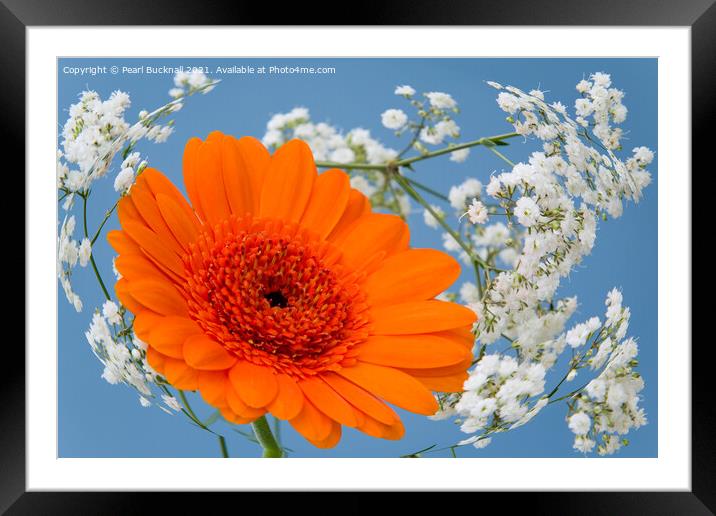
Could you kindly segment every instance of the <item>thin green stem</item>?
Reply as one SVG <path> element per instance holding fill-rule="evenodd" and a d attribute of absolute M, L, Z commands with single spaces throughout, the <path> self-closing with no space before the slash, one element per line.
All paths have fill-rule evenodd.
<path fill-rule="evenodd" d="M 413 186 L 418 189 L 422 190 L 444 201 L 449 202 L 449 198 L 437 191 L 409 177 L 403 176 L 405 180 L 409 182 Z"/>
<path fill-rule="evenodd" d="M 486 147 L 492 152 L 500 158 L 514 168 L 515 164 L 500 152 L 496 150 L 493 146 L 487 145 Z"/>
<path fill-rule="evenodd" d="M 98 268 L 94 259 L 93 252 L 90 252 L 90 262 L 100 286 L 106 299 L 111 301 L 111 297 L 105 284 L 99 272 Z M 87 222 L 87 200 L 90 192 L 85 193 L 87 194 L 82 195 L 83 201 L 83 224 L 85 237 L 89 238 Z"/>
<path fill-rule="evenodd" d="M 497 142 L 520 135 L 515 132 L 486 137 L 441 149 L 394 162 L 393 165 L 401 167 L 406 166 L 419 161 L 446 154 L 459 150 L 481 145 L 491 148 Z"/>
<path fill-rule="evenodd" d="M 219 435 L 218 438 L 219 443 L 221 452 L 223 458 L 229 458 L 229 455 L 225 439 L 222 435 Z"/>
<path fill-rule="evenodd" d="M 264 415 L 252 422 L 251 424 L 255 435 L 258 441 L 264 449 L 263 456 L 265 458 L 279 458 L 283 457 L 283 452 L 276 440 Z"/>
<path fill-rule="evenodd" d="M 119 198 L 112 207 L 106 214 L 91 240 L 91 245 L 95 242 L 99 236 L 103 228 L 110 217 L 117 207 L 118 206 Z"/>

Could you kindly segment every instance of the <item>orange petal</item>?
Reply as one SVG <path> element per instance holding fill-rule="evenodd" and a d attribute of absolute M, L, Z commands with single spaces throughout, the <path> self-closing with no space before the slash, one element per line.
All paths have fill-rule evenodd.
<path fill-rule="evenodd" d="M 266 176 L 262 189 L 259 210 L 260 217 L 277 218 L 298 223 L 303 214 L 310 196 L 317 173 L 310 148 L 305 142 L 298 140 L 291 140 L 279 148 L 271 158 L 266 172 Z"/>
<path fill-rule="evenodd" d="M 207 371 L 199 370 L 197 376 L 197 383 L 199 392 L 205 401 L 209 404 L 216 407 L 227 405 L 226 396 L 226 392 L 228 380 L 228 373 L 225 371 Z"/>
<path fill-rule="evenodd" d="M 466 371 L 459 372 L 450 376 L 415 376 L 415 378 L 431 391 L 442 392 L 461 392 L 464 390 L 463 385 L 469 375 Z"/>
<path fill-rule="evenodd" d="M 195 241 L 199 233 L 199 230 L 196 223 L 188 217 L 177 202 L 167 195 L 160 193 L 157 197 L 157 204 L 161 214 L 172 234 L 184 250 L 188 249 L 189 245 Z"/>
<path fill-rule="evenodd" d="M 264 414 L 266 410 L 262 408 L 253 408 L 247 405 L 241 398 L 229 381 L 226 387 L 226 399 L 231 410 L 241 417 L 250 418 L 257 418 Z"/>
<path fill-rule="evenodd" d="M 115 258 L 115 267 L 120 274 L 129 281 L 146 278 L 155 279 L 159 281 L 168 281 L 167 276 L 151 261 L 142 253 L 138 254 L 121 254 Z"/>
<path fill-rule="evenodd" d="M 126 278 L 120 278 L 115 285 L 115 292 L 121 304 L 127 308 L 132 313 L 136 314 L 142 311 L 145 307 L 131 295 L 129 288 L 130 284 Z"/>
<path fill-rule="evenodd" d="M 207 222 L 213 226 L 229 218 L 230 210 L 223 181 L 221 144 L 220 139 L 221 133 L 214 137 L 218 139 L 212 138 L 213 132 L 208 139 L 202 143 L 198 150 L 194 165 L 198 174 L 196 182 L 201 205 Z"/>
<path fill-rule="evenodd" d="M 148 346 L 146 354 L 147 363 L 158 373 L 163 376 L 165 376 L 165 368 L 167 357 L 159 352 L 155 348 Z"/>
<path fill-rule="evenodd" d="M 330 169 L 319 175 L 315 182 L 307 208 L 301 220 L 301 225 L 314 231 L 323 239 L 331 232 L 345 211 L 350 191 L 350 181 L 348 175 L 340 169 Z"/>
<path fill-rule="evenodd" d="M 165 195 L 173 200 L 180 208 L 184 213 L 188 219 L 195 223 L 198 223 L 196 215 L 182 194 L 166 176 L 157 170 L 147 166 L 141 173 L 140 178 L 145 180 L 154 197 L 158 198 L 160 194 Z"/>
<path fill-rule="evenodd" d="M 183 359 L 183 347 L 184 343 L 190 336 L 202 333 L 200 328 L 191 319 L 184 317 L 170 316 L 165 317 L 158 321 L 154 320 L 154 326 L 151 330 L 150 344 L 162 353 L 171 357 L 179 359 Z M 141 317 L 137 318 L 142 320 L 147 318 Z"/>
<path fill-rule="evenodd" d="M 233 412 L 229 407 L 221 407 L 220 410 L 222 416 L 225 420 L 237 425 L 246 424 L 253 422 L 256 418 L 261 416 L 251 417 L 242 417 Z"/>
<path fill-rule="evenodd" d="M 246 169 L 237 140 L 229 135 L 222 135 L 221 146 L 222 176 L 227 198 L 231 212 L 240 217 L 248 213 L 253 213 L 253 194 L 250 176 Z"/>
<path fill-rule="evenodd" d="M 280 419 L 287 420 L 292 419 L 298 415 L 302 409 L 304 398 L 304 394 L 293 379 L 284 374 L 277 374 L 276 378 L 278 385 L 278 393 L 275 399 L 268 406 L 268 410 L 276 417 Z"/>
<path fill-rule="evenodd" d="M 332 372 L 328 372 L 321 375 L 323 379 L 338 393 L 352 405 L 357 408 L 383 423 L 388 425 L 392 424 L 400 418 L 390 407 L 362 388 L 340 376 Z"/>
<path fill-rule="evenodd" d="M 301 389 L 309 400 L 322 412 L 337 422 L 350 427 L 355 427 L 358 423 L 351 406 L 334 390 L 327 384 L 320 379 L 315 377 L 303 380 L 298 384 Z"/>
<path fill-rule="evenodd" d="M 302 409 L 299 415 L 289 421 L 293 428 L 311 442 L 320 442 L 328 438 L 333 428 L 334 421 L 318 410 L 308 399 L 304 400 Z"/>
<path fill-rule="evenodd" d="M 403 301 L 424 300 L 432 298 L 447 289 L 459 277 L 461 270 L 459 263 L 452 257 L 440 251 L 432 249 L 411 249 L 393 255 L 384 260 L 378 269 L 369 276 L 363 285 L 364 290 L 367 294 L 369 303 L 373 305 L 393 303 Z"/>
<path fill-rule="evenodd" d="M 180 255 L 185 251 L 176 239 L 161 214 L 156 200 L 149 189 L 144 182 L 139 182 L 132 187 L 131 196 L 135 206 L 141 215 L 147 225 L 157 236 L 158 240 L 177 254 Z"/>
<path fill-rule="evenodd" d="M 203 142 L 198 138 L 192 138 L 186 142 L 183 157 L 183 173 L 185 186 L 194 211 L 198 214 L 201 219 L 205 221 L 206 218 L 202 208 L 199 193 L 199 184 L 201 173 L 197 165 L 199 150 Z"/>
<path fill-rule="evenodd" d="M 390 425 L 385 424 L 371 417 L 366 414 L 362 414 L 363 418 L 357 429 L 366 434 L 373 437 L 391 440 L 397 440 L 402 438 L 404 434 L 404 427 L 401 421 L 399 420 Z"/>
<path fill-rule="evenodd" d="M 395 215 L 372 213 L 361 218 L 346 235 L 344 241 L 338 242 L 342 249 L 345 263 L 352 268 L 358 268 L 366 262 L 374 255 L 382 251 L 392 252 L 401 247 L 407 248 L 406 237 L 409 233 L 407 224 L 399 217 Z"/>
<path fill-rule="evenodd" d="M 419 414 L 430 415 L 434 414 L 438 408 L 437 402 L 431 393 L 419 382 L 414 378 L 396 369 L 360 362 L 356 366 L 340 369 L 337 373 L 394 405 Z"/>
<path fill-rule="evenodd" d="M 158 313 L 165 315 L 188 315 L 186 303 L 184 299 L 170 283 L 150 279 L 136 280 L 129 284 L 130 294 L 141 304 Z"/>
<path fill-rule="evenodd" d="M 190 336 L 183 342 L 183 354 L 184 358 L 189 365 L 200 370 L 225 370 L 231 368 L 236 362 L 236 356 L 228 352 L 222 345 L 203 333 Z"/>
<path fill-rule="evenodd" d="M 259 211 L 259 206 L 263 185 L 270 160 L 270 154 L 260 141 L 252 137 L 243 137 L 235 141 L 235 145 L 238 147 L 243 164 L 245 172 L 248 176 L 251 189 L 251 213 L 257 214 Z"/>
<path fill-rule="evenodd" d="M 143 250 L 160 264 L 180 277 L 184 277 L 184 266 L 182 261 L 176 252 L 166 246 L 159 236 L 142 223 L 134 222 L 129 222 L 123 223 L 123 228 L 126 232 Z"/>
<path fill-rule="evenodd" d="M 357 358 L 361 361 L 369 362 L 374 364 L 398 367 L 421 368 L 441 367 L 456 364 L 472 358 L 471 352 L 462 345 L 447 338 L 426 334 L 417 334 L 419 335 L 372 336 L 358 348 Z"/>
<path fill-rule="evenodd" d="M 165 360 L 164 371 L 164 375 L 169 383 L 176 388 L 184 390 L 196 390 L 198 387 L 198 371 L 195 369 L 190 367 L 183 360 L 167 357 Z"/>
<path fill-rule="evenodd" d="M 328 236 L 328 240 L 335 241 L 341 241 L 361 217 L 369 213 L 371 207 L 368 198 L 356 189 L 351 189 L 348 201 L 346 208 L 338 222 Z"/>
<path fill-rule="evenodd" d="M 322 449 L 326 449 L 335 447 L 340 440 L 341 436 L 341 425 L 334 421 L 333 421 L 331 425 L 331 429 L 328 435 L 325 439 L 318 441 L 307 439 L 316 447 Z"/>
<path fill-rule="evenodd" d="M 152 332 L 160 326 L 165 317 L 148 310 L 142 310 L 136 314 L 132 327 L 137 337 L 146 342 L 150 342 Z"/>
<path fill-rule="evenodd" d="M 256 365 L 247 361 L 240 361 L 230 370 L 229 377 L 232 384 L 243 401 L 248 405 L 252 407 L 259 408 L 265 407 L 274 400 L 278 392 L 278 384 L 275 375 L 269 368 Z"/>
<path fill-rule="evenodd" d="M 113 230 L 108 232 L 107 239 L 114 250 L 119 254 L 134 254 L 141 253 L 141 249 L 136 242 L 131 239 L 124 231 L 118 230 Z"/>
<path fill-rule="evenodd" d="M 476 319 L 475 313 L 467 307 L 454 303 L 435 300 L 405 302 L 398 304 L 374 307 L 371 312 L 373 323 L 372 333 L 378 335 L 394 335 L 428 333 L 460 327 L 473 323 Z"/>

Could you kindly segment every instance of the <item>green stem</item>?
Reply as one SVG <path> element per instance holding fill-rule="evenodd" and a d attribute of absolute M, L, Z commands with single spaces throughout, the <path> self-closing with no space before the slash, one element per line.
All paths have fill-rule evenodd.
<path fill-rule="evenodd" d="M 96 277 L 103 292 L 106 299 L 111 301 L 111 297 L 106 286 L 105 285 L 99 272 L 98 268 L 94 259 L 93 252 L 91 252 L 90 257 L 90 262 L 94 271 Z M 87 222 L 87 201 L 89 193 L 88 191 L 86 194 L 82 195 L 83 201 L 83 224 L 85 237 L 89 238 Z"/>
<path fill-rule="evenodd" d="M 229 458 L 229 455 L 225 439 L 222 435 L 219 435 L 218 438 L 222 456 L 224 458 Z"/>
<path fill-rule="evenodd" d="M 515 132 L 486 137 L 441 149 L 410 158 L 405 159 L 394 162 L 393 165 L 401 167 L 409 165 L 413 163 L 434 157 L 454 152 L 454 151 L 481 145 L 491 148 L 495 143 L 508 138 L 519 136 L 519 134 Z"/>
<path fill-rule="evenodd" d="M 265 458 L 279 458 L 283 457 L 283 452 L 281 448 L 278 444 L 264 415 L 252 422 L 252 428 L 257 439 L 264 449 L 263 456 Z"/>
<path fill-rule="evenodd" d="M 433 189 L 411 178 L 403 176 L 410 184 L 416 188 L 424 191 L 444 201 L 449 202 L 449 198 Z"/>

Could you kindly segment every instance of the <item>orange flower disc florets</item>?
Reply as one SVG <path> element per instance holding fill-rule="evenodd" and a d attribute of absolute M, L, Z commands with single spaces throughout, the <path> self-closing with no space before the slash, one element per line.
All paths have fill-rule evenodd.
<path fill-rule="evenodd" d="M 353 345 L 367 338 L 364 297 L 355 281 L 357 275 L 338 275 L 335 271 L 339 264 L 330 263 L 330 246 L 322 245 L 307 232 L 278 221 L 253 220 L 249 217 L 238 219 L 232 216 L 225 224 L 201 235 L 184 259 L 188 271 L 185 289 L 190 315 L 206 333 L 212 336 L 230 352 L 257 365 L 269 365 L 292 376 L 302 377 L 355 362 L 348 354 Z"/>

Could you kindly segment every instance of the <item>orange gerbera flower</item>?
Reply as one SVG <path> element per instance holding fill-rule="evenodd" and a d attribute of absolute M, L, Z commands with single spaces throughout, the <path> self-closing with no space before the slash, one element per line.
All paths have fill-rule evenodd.
<path fill-rule="evenodd" d="M 147 362 L 178 389 L 198 390 L 207 403 L 218 408 L 229 422 L 248 423 L 268 412 L 290 424 L 317 447 L 333 447 L 340 439 L 342 424 L 379 438 L 398 439 L 405 433 L 399 417 L 385 402 L 419 414 L 432 415 L 438 408 L 431 391 L 460 391 L 471 360 L 473 312 L 461 305 L 432 299 L 456 281 L 461 267 L 452 257 L 433 249 L 409 249 L 409 226 L 395 215 L 372 213 L 368 199 L 350 186 L 346 172 L 333 169 L 318 175 L 309 146 L 300 140 L 289 141 L 271 156 L 258 140 L 248 137 L 238 139 L 213 131 L 204 142 L 195 137 L 186 144 L 183 163 L 184 181 L 191 205 L 163 174 L 148 167 L 117 208 L 122 229 L 107 236 L 119 255 L 115 264 L 122 277 L 116 284 L 117 297 L 135 314 L 134 331 L 147 345 Z"/>

